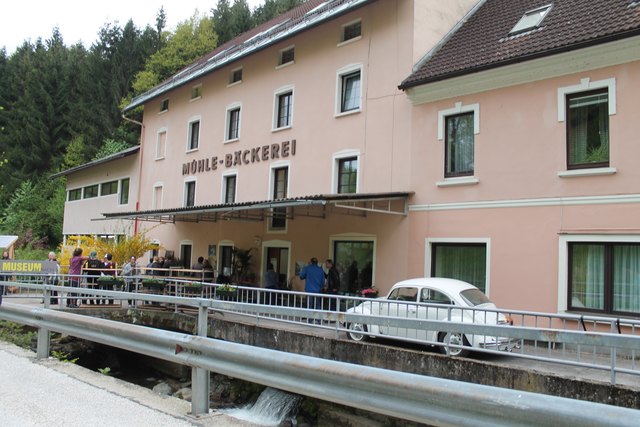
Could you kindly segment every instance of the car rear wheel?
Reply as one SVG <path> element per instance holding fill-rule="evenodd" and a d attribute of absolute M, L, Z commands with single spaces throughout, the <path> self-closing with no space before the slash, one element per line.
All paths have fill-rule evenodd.
<path fill-rule="evenodd" d="M 448 345 L 452 345 L 469 347 L 470 345 L 468 341 L 464 335 L 460 333 L 448 332 L 441 332 L 438 336 L 438 341 L 444 344 L 439 347 L 439 351 L 443 354 L 451 356 L 464 357 L 468 355 L 469 351 L 468 349 L 461 348 L 455 347 L 451 347 Z"/>
<path fill-rule="evenodd" d="M 363 324 L 359 323 L 350 323 L 347 328 L 348 330 L 347 335 L 351 340 L 361 342 L 368 340 L 368 335 L 366 335 L 367 331 L 367 326 Z"/>

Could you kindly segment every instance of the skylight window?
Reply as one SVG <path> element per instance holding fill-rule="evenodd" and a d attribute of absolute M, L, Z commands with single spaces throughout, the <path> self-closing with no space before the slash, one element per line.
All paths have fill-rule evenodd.
<path fill-rule="evenodd" d="M 526 12 L 517 23 L 510 32 L 509 35 L 513 35 L 532 30 L 538 27 L 551 9 L 552 4 L 551 4 Z"/>

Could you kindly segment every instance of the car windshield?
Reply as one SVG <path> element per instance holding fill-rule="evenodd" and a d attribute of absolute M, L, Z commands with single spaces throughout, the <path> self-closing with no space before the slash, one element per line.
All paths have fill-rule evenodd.
<path fill-rule="evenodd" d="M 478 289 L 468 289 L 461 292 L 460 295 L 466 303 L 467 302 L 470 306 L 476 306 L 492 302 L 488 298 L 483 292 Z"/>

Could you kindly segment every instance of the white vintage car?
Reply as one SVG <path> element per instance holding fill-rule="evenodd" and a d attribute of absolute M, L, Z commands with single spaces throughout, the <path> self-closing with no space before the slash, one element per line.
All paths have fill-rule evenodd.
<path fill-rule="evenodd" d="M 394 285 L 387 296 L 364 302 L 347 310 L 347 313 L 420 319 L 495 325 L 509 325 L 513 322 L 509 317 L 496 311 L 484 311 L 497 308 L 477 287 L 463 281 L 444 278 L 417 278 L 399 282 Z M 401 338 L 442 343 L 438 348 L 445 354 L 456 356 L 465 356 L 469 351 L 461 347 L 490 348 L 509 351 L 516 346 L 516 342 L 508 338 L 482 335 L 466 335 L 435 330 L 427 330 L 358 323 L 347 323 L 348 338 L 357 341 L 362 341 L 370 338 L 368 334 L 393 338 Z"/>

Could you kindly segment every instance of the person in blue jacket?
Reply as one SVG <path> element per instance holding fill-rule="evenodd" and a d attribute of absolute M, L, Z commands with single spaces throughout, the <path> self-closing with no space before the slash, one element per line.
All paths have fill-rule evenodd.
<path fill-rule="evenodd" d="M 325 282 L 325 275 L 323 269 L 318 264 L 317 258 L 313 257 L 308 264 L 301 271 L 299 275 L 300 279 L 305 280 L 305 292 L 312 294 L 320 294 L 324 288 Z M 307 308 L 322 309 L 322 298 L 311 295 L 307 297 Z"/>

